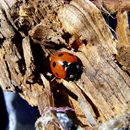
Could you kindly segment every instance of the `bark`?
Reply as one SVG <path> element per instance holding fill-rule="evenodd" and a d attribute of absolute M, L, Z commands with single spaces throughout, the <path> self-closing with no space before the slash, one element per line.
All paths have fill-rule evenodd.
<path fill-rule="evenodd" d="M 0 4 L 0 20 L 1 18 L 0 35 L 0 84 L 5 91 L 17 91 L 31 106 L 38 106 L 41 116 L 36 122 L 36 126 L 39 130 L 47 126 L 47 129 L 65 129 L 58 119 L 55 113 L 62 112 L 69 113 L 71 118 L 72 116 L 78 129 L 102 129 L 106 128 L 110 129 L 128 127 L 130 115 L 130 76 L 129 78 L 130 70 L 130 64 L 129 33 L 128 21 L 126 12 L 117 12 L 117 30 L 116 28 L 117 38 L 113 36 L 100 11 L 91 1 L 79 0 L 67 1 L 59 0 L 39 1 L 35 0 L 21 1 L 16 1 L 9 3 L 9 1 L 2 0 Z M 68 81 L 61 79 L 52 78 L 51 71 L 49 65 L 49 57 L 58 50 L 67 51 L 79 57 L 83 64 L 83 73 L 78 81 Z M 46 117 L 50 117 L 50 121 L 45 121 Z M 48 123 L 53 121 L 53 125 Z"/>

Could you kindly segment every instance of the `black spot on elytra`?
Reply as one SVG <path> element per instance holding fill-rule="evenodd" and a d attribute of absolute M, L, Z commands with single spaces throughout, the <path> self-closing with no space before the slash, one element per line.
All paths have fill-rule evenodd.
<path fill-rule="evenodd" d="M 65 54 L 61 53 L 57 56 L 61 57 Z"/>
<path fill-rule="evenodd" d="M 55 67 L 56 66 L 56 62 L 54 61 L 53 63 L 53 67 Z"/>

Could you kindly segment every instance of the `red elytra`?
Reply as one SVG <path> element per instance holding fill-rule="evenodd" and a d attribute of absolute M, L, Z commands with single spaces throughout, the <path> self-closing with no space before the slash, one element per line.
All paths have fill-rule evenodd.
<path fill-rule="evenodd" d="M 65 69 L 64 65 L 67 61 L 68 64 L 75 62 L 77 62 L 77 57 L 71 54 L 72 53 L 64 52 L 57 52 L 56 54 L 51 57 L 50 68 L 51 66 L 52 73 L 56 76 L 54 77 L 61 78 L 65 78 L 66 76 L 66 67 Z"/>

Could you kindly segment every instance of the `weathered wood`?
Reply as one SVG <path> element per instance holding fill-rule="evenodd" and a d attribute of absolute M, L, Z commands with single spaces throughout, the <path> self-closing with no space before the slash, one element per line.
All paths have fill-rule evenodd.
<path fill-rule="evenodd" d="M 109 14 L 110 16 L 110 13 L 114 13 L 119 11 L 123 12 L 124 11 L 129 11 L 130 9 L 130 1 L 128 0 L 90 0 L 95 4 L 96 4 L 98 8 L 99 8 L 104 12 Z"/>
<path fill-rule="evenodd" d="M 74 109 L 75 117 L 77 121 L 76 125 L 78 128 L 87 129 L 86 125 L 94 128 L 103 129 L 104 124 L 109 129 L 126 127 L 129 124 L 127 119 L 130 115 L 130 96 L 129 57 L 130 52 L 129 47 L 129 31 L 126 12 L 118 12 L 117 18 L 118 22 L 116 31 L 118 38 L 114 38 L 100 11 L 93 3 L 88 0 L 74 0 L 65 4 L 63 0 L 57 1 L 54 0 L 50 1 L 45 1 L 40 3 L 36 0 L 33 1 L 29 0 L 27 4 L 24 0 L 22 4 L 18 2 L 9 7 L 4 0 L 2 0 L 0 14 L 1 23 L 0 32 L 1 36 L 0 61 L 0 83 L 3 89 L 5 90 L 18 92 L 30 105 L 38 106 L 40 113 L 42 117 L 38 121 L 42 122 L 48 115 L 53 118 L 49 121 L 61 125 L 56 116 L 56 113 L 61 110 L 67 113 L 66 107 L 70 107 Z M 84 66 L 81 78 L 77 81 L 69 81 L 53 79 L 51 77 L 49 65 L 49 56 L 58 49 L 68 51 L 78 56 L 81 60 Z M 60 129 L 53 125 L 49 125 L 48 129 Z M 49 113 L 44 112 L 48 107 Z M 56 106 L 64 108 L 59 110 Z M 113 118 L 113 124 L 109 122 Z M 43 122 L 43 127 L 45 126 L 45 122 Z M 74 49 L 79 51 L 75 52 L 74 53 Z M 16 11 L 14 7 L 18 7 Z M 67 50 L 67 48 L 71 48 L 71 50 Z M 124 14 L 126 19 L 123 19 Z M 62 126 L 61 129 L 65 129 Z"/>
<path fill-rule="evenodd" d="M 88 45 L 83 45 L 80 49 L 81 53 L 76 54 L 79 56 L 83 63 L 85 67 L 84 72 L 80 79 L 77 83 L 80 88 L 86 95 L 94 104 L 96 107 L 98 111 L 100 116 L 100 120 L 104 121 L 104 120 L 112 118 L 117 113 L 122 113 L 127 109 L 129 108 L 130 92 L 129 85 L 130 87 L 130 79 L 128 75 L 120 69 L 114 61 L 112 55 L 116 54 L 116 46 L 115 46 L 117 43 L 108 29 L 106 24 L 99 12 L 93 5 L 89 4 L 89 0 L 86 5 L 84 1 L 80 2 L 80 3 L 77 1 L 72 3 L 63 9 L 61 9 L 60 16 L 59 16 L 62 22 L 65 29 L 70 32 L 79 36 L 80 36 L 86 40 L 87 44 Z"/>

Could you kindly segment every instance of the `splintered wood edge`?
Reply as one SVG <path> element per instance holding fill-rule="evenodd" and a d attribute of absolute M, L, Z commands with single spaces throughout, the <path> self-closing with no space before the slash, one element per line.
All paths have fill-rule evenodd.
<path fill-rule="evenodd" d="M 80 51 L 82 52 L 84 56 L 80 55 L 79 56 L 85 67 L 86 74 L 82 78 L 83 82 L 90 85 L 90 86 L 86 85 L 86 86 L 79 82 L 79 86 L 82 91 L 88 95 L 89 93 L 89 96 L 92 101 L 97 107 L 100 111 L 101 120 L 103 121 L 103 122 L 107 120 L 105 118 L 109 119 L 115 116 L 125 112 L 129 107 L 129 91 L 130 91 L 129 87 L 130 83 L 129 76 L 120 69 L 114 62 L 112 56 L 113 54 L 117 54 L 117 51 L 116 46 L 117 42 L 112 35 L 105 21 L 101 15 L 98 9 L 87 1 L 82 0 L 80 1 L 74 0 L 68 5 L 63 8 L 61 8 L 58 15 L 65 30 L 72 34 L 76 34 L 80 37 L 88 42 L 87 46 L 80 47 Z M 116 106 L 114 110 L 107 100 L 107 96 L 112 94 L 113 96 L 110 96 L 113 103 L 118 100 L 121 103 Z M 119 94 L 123 92 L 125 97 L 120 96 L 116 97 L 116 93 L 118 92 L 115 92 L 115 96 L 111 91 L 112 88 L 114 91 L 119 91 Z M 97 91 L 98 97 L 93 93 L 88 92 L 93 88 L 93 90 Z M 104 105 L 101 106 L 100 102 L 100 100 L 98 105 L 97 102 L 99 98 L 103 104 L 104 101 Z M 122 90 L 122 85 L 124 86 L 126 94 L 125 95 L 124 90 Z M 104 89 L 101 93 L 102 88 L 105 88 L 106 85 L 106 88 L 107 94 Z M 123 77 L 121 81 L 119 76 Z M 122 99 L 123 98 L 124 105 L 123 106 Z M 92 64 L 93 68 L 89 65 Z M 86 79 L 88 76 L 88 82 Z M 105 93 L 106 97 L 103 96 Z M 126 108 L 127 109 L 122 109 L 122 108 Z M 95 39 L 93 38 L 95 35 Z M 111 79 L 113 76 L 113 80 Z M 109 90 L 109 86 L 111 86 L 110 88 Z M 89 88 L 89 90 L 86 89 Z M 93 43 L 94 45 L 91 44 Z M 90 84 L 91 81 L 91 86 Z M 95 88 L 94 86 L 95 83 Z M 96 87 L 97 84 L 97 89 Z M 93 95 L 94 97 L 91 96 Z"/>

